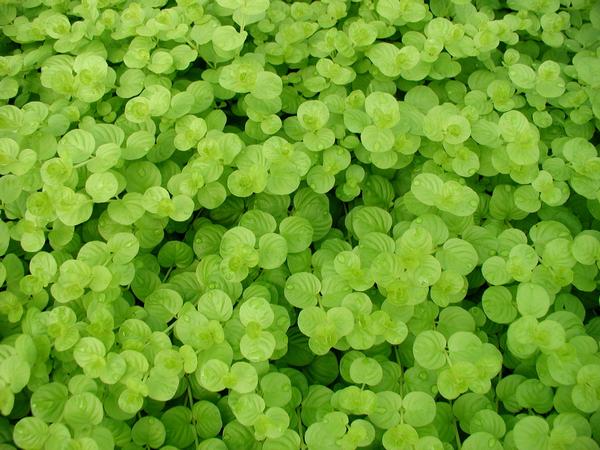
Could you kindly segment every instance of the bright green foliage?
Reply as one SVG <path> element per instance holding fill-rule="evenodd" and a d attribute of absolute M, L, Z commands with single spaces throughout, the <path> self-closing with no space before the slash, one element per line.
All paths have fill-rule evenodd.
<path fill-rule="evenodd" d="M 436 331 L 425 331 L 417 336 L 413 348 L 415 359 L 422 367 L 432 370 L 443 367 L 446 363 L 445 349 L 446 345 L 446 341 L 443 335 Z"/>
<path fill-rule="evenodd" d="M 318 355 L 324 355 L 342 338 L 351 332 L 354 326 L 354 322 L 352 313 L 348 308 L 342 307 L 334 307 L 326 311 L 317 306 L 314 306 L 303 309 L 298 316 L 298 326 L 301 332 L 309 337 L 308 344 L 311 350 Z"/>
<path fill-rule="evenodd" d="M 424 173 L 416 176 L 413 181 L 411 187 L 411 192 L 417 200 L 425 205 L 438 207 L 442 211 L 450 213 L 459 216 L 468 216 L 474 213 L 478 206 L 479 200 L 475 191 L 452 180 L 444 182 L 441 178 L 434 174 Z"/>
<path fill-rule="evenodd" d="M 376 385 L 381 382 L 383 375 L 382 369 L 379 363 L 375 360 L 370 358 L 362 357 L 363 358 L 358 358 L 353 361 L 350 367 L 350 376 L 353 382 L 360 384 Z"/>
<path fill-rule="evenodd" d="M 299 308 L 305 308 L 316 305 L 319 299 L 319 293 L 321 288 L 321 284 L 318 278 L 311 273 L 303 272 L 298 272 L 290 276 L 286 281 L 284 295 L 288 302 L 292 305 Z"/>
<path fill-rule="evenodd" d="M 103 415 L 103 409 L 99 399 L 93 394 L 89 392 L 82 392 L 74 395 L 67 400 L 64 407 L 63 414 L 64 419 L 67 424 L 75 429 L 86 427 L 92 425 L 97 425 L 102 421 Z"/>
<path fill-rule="evenodd" d="M 319 0 L 164 0 L 114 1 L 6 0 L 0 3 L 0 449 L 51 450 L 238 450 L 600 450 L 600 320 L 598 314 L 600 271 L 600 3 L 592 0 Z"/>
<path fill-rule="evenodd" d="M 140 446 L 147 445 L 153 448 L 159 448 L 164 443 L 166 435 L 165 428 L 162 422 L 156 418 L 151 416 L 147 416 L 139 419 L 131 429 L 132 439 L 135 444 Z"/>

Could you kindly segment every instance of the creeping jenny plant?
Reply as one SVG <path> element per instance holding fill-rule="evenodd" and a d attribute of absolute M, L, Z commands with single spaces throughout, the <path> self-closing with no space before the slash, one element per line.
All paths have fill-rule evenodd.
<path fill-rule="evenodd" d="M 1 0 L 0 5 L 0 450 L 148 450 L 356 450 L 599 450 L 600 436 L 599 268 L 600 259 L 600 2 L 593 0 Z"/>

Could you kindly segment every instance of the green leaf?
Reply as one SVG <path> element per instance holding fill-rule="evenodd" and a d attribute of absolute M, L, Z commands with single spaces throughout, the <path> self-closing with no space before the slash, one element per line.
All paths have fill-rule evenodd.
<path fill-rule="evenodd" d="M 535 87 L 536 77 L 536 72 L 530 67 L 524 64 L 514 64 L 509 67 L 509 76 L 512 82 L 518 87 L 522 89 L 531 89 Z"/>
<path fill-rule="evenodd" d="M 445 352 L 446 340 L 442 334 L 438 332 L 428 330 L 417 335 L 413 345 L 413 354 L 416 361 L 423 367 L 427 369 L 434 370 L 443 367 L 446 363 L 446 357 Z"/>
<path fill-rule="evenodd" d="M 40 448 L 43 448 L 44 444 L 48 437 L 48 425 L 40 419 L 35 417 L 27 417 L 20 419 L 15 426 L 13 432 L 13 439 L 16 445 L 26 450 L 32 450 Z"/>
<path fill-rule="evenodd" d="M 541 450 L 547 448 L 550 428 L 546 421 L 540 417 L 534 416 L 529 416 L 518 421 L 514 427 L 513 438 L 516 445 L 517 449 L 522 450 L 528 449 L 535 450 Z"/>
<path fill-rule="evenodd" d="M 577 73 L 578 79 L 593 88 L 600 86 L 600 78 L 598 74 L 598 70 L 600 67 L 596 58 L 591 55 L 587 55 L 583 53 L 577 54 L 573 59 L 573 64 Z"/>
<path fill-rule="evenodd" d="M 84 337 L 79 340 L 73 351 L 74 358 L 78 365 L 83 368 L 86 375 L 93 377 L 98 377 L 106 364 L 105 357 L 106 349 L 103 343 L 98 339 L 91 337 Z"/>
<path fill-rule="evenodd" d="M 490 284 L 495 285 L 500 285 L 507 284 L 511 280 L 511 276 L 508 272 L 506 262 L 502 257 L 498 256 L 492 256 L 484 261 L 481 270 L 484 277 Z"/>
<path fill-rule="evenodd" d="M 167 241 L 160 249 L 157 256 L 158 262 L 164 268 L 175 267 L 184 268 L 189 266 L 194 261 L 194 255 L 192 250 L 186 243 L 175 241 Z"/>
<path fill-rule="evenodd" d="M 288 255 L 288 245 L 285 237 L 275 233 L 266 233 L 259 238 L 258 246 L 259 262 L 259 266 L 265 269 L 276 269 L 284 264 Z"/>
<path fill-rule="evenodd" d="M 248 361 L 256 363 L 268 360 L 272 356 L 277 344 L 276 340 L 272 333 L 265 331 L 250 330 L 250 332 L 243 335 L 240 341 L 240 351 L 242 354 Z"/>
<path fill-rule="evenodd" d="M 255 85 L 251 92 L 257 99 L 265 100 L 277 98 L 281 95 L 282 89 L 282 79 L 276 74 L 271 72 L 266 71 L 258 73 Z"/>
<path fill-rule="evenodd" d="M 195 431 L 192 423 L 192 413 L 189 408 L 179 405 L 181 406 L 175 406 L 164 412 L 160 418 L 161 422 L 164 424 L 166 432 L 165 444 L 178 448 L 185 448 L 191 445 L 194 441 L 194 437 Z"/>
<path fill-rule="evenodd" d="M 372 206 L 366 206 L 353 211 L 349 218 L 351 228 L 354 234 L 360 239 L 369 233 L 373 232 L 388 233 L 392 226 L 392 218 L 388 212 L 378 207 Z"/>
<path fill-rule="evenodd" d="M 215 289 L 207 292 L 198 299 L 197 310 L 210 320 L 216 320 L 222 322 L 229 320 L 233 312 L 233 305 L 231 299 L 227 293 L 219 289 Z"/>
<path fill-rule="evenodd" d="M 233 10 L 238 9 L 241 5 L 243 3 L 239 0 L 218 0 L 217 2 L 221 7 Z"/>
<path fill-rule="evenodd" d="M 192 413 L 196 423 L 196 431 L 202 439 L 208 439 L 218 435 L 223 425 L 220 411 L 216 405 L 206 400 L 202 400 L 195 403 L 192 408 Z"/>
<path fill-rule="evenodd" d="M 392 131 L 386 128 L 379 128 L 374 125 L 368 125 L 361 131 L 361 142 L 368 151 L 376 154 L 386 153 L 392 149 L 395 140 Z"/>
<path fill-rule="evenodd" d="M 229 400 L 231 409 L 239 423 L 249 426 L 257 420 L 265 409 L 265 402 L 260 396 L 254 393 L 248 393 L 234 396 Z"/>
<path fill-rule="evenodd" d="M 350 367 L 350 376 L 355 383 L 360 384 L 366 384 L 372 386 L 379 384 L 381 381 L 383 376 L 383 372 L 380 364 L 374 359 L 366 357 L 358 358 L 353 361 Z"/>
<path fill-rule="evenodd" d="M 538 326 L 537 320 L 531 316 L 523 316 L 510 324 L 507 334 L 507 344 L 512 353 L 521 358 L 527 358 L 534 354 L 537 349 L 537 346 L 534 341 Z"/>
<path fill-rule="evenodd" d="M 492 435 L 486 432 L 475 432 L 466 439 L 462 444 L 462 448 L 466 450 L 475 450 L 483 447 L 484 446 L 492 450 L 501 450 L 504 448 L 500 442 Z"/>
<path fill-rule="evenodd" d="M 402 408 L 404 411 L 404 420 L 410 425 L 416 427 L 422 427 L 432 423 L 436 415 L 436 405 L 433 397 L 423 392 L 415 391 L 407 394 L 402 400 Z"/>
<path fill-rule="evenodd" d="M 411 191 L 418 200 L 426 205 L 433 206 L 441 196 L 444 184 L 442 180 L 437 176 L 433 174 L 424 173 L 416 176 L 413 180 L 411 186 Z"/>
<path fill-rule="evenodd" d="M 307 308 L 316 305 L 319 299 L 319 293 L 321 288 L 321 284 L 318 278 L 311 273 L 303 272 L 293 274 L 286 280 L 284 294 L 288 302 L 293 306 L 300 308 Z"/>
<path fill-rule="evenodd" d="M 365 109 L 367 113 L 373 121 L 374 125 L 379 128 L 392 128 L 400 119 L 400 113 L 397 100 L 390 94 L 382 92 L 373 92 L 366 97 L 365 102 Z"/>
<path fill-rule="evenodd" d="M 239 319 L 244 326 L 248 326 L 252 322 L 259 324 L 263 329 L 268 327 L 273 323 L 274 317 L 273 309 L 266 299 L 259 297 L 251 297 L 242 304 L 239 311 Z"/>
<path fill-rule="evenodd" d="M 532 316 L 538 318 L 543 317 L 547 312 L 550 306 L 550 298 L 547 291 L 542 286 L 532 283 L 521 283 L 518 287 L 516 295 L 517 308 L 522 316 Z"/>
<path fill-rule="evenodd" d="M 495 411 L 485 409 L 487 410 L 480 410 L 474 414 L 469 423 L 469 428 L 472 433 L 486 433 L 493 436 L 498 439 L 500 439 L 505 435 L 506 429 L 506 425 L 504 419 Z"/>
<path fill-rule="evenodd" d="M 39 387 L 38 389 L 34 391 L 31 397 L 31 409 L 34 416 L 38 417 L 46 422 L 57 422 L 62 415 L 63 410 L 69 394 L 67 388 L 63 385 L 59 383 L 50 383 Z"/>
<path fill-rule="evenodd" d="M 400 423 L 401 419 L 400 410 L 402 403 L 402 397 L 397 393 L 390 391 L 376 392 L 376 406 L 372 412 L 368 416 L 370 421 L 377 426 L 384 429 L 389 429 Z"/>
<path fill-rule="evenodd" d="M 329 119 L 329 111 L 327 107 L 323 102 L 316 100 L 310 100 L 302 103 L 299 107 L 297 113 L 298 120 L 303 128 L 309 131 L 316 131 L 324 127 Z"/>
<path fill-rule="evenodd" d="M 29 263 L 29 269 L 31 274 L 37 277 L 42 280 L 46 283 L 50 282 L 53 278 L 57 271 L 57 263 L 54 257 L 49 253 L 41 251 L 36 253 L 31 259 Z"/>
<path fill-rule="evenodd" d="M 155 417 L 150 416 L 146 416 L 140 418 L 134 425 L 131 430 L 131 438 L 136 445 L 142 446 L 146 445 L 155 448 L 161 447 L 165 440 L 166 436 L 166 432 L 164 424 L 160 420 Z"/>
<path fill-rule="evenodd" d="M 138 254 L 139 248 L 139 243 L 136 237 L 130 233 L 116 233 L 108 239 L 107 244 L 108 248 L 112 254 L 112 260 L 117 264 L 126 264 L 132 261 L 134 257 Z"/>
<path fill-rule="evenodd" d="M 124 389 L 120 394 L 118 400 L 118 406 L 124 413 L 133 415 L 138 412 L 142 408 L 144 401 L 144 396 L 137 392 L 128 389 Z"/>
<path fill-rule="evenodd" d="M 419 436 L 416 430 L 411 426 L 407 424 L 398 424 L 386 431 L 383 435 L 382 441 L 383 445 L 386 450 L 407 450 L 415 447 L 419 439 Z"/>
<path fill-rule="evenodd" d="M 303 217 L 295 216 L 291 216 L 282 220 L 279 226 L 280 235 L 287 241 L 289 253 L 298 253 L 309 247 L 313 239 L 314 230 L 309 221 Z"/>
<path fill-rule="evenodd" d="M 57 152 L 59 156 L 74 164 L 80 163 L 86 160 L 91 156 L 95 149 L 96 144 L 93 135 L 87 131 L 80 129 L 75 129 L 70 131 L 62 137 L 58 145 Z"/>
<path fill-rule="evenodd" d="M 452 271 L 462 275 L 467 275 L 474 270 L 478 262 L 478 255 L 474 247 L 467 241 L 455 238 L 451 238 L 445 242 L 441 250 L 436 253 L 436 257 L 440 262 L 443 269 Z"/>
<path fill-rule="evenodd" d="M 98 425 L 102 420 L 104 413 L 102 404 L 98 398 L 93 394 L 88 392 L 78 394 L 74 395 L 66 401 L 64 408 L 63 416 L 66 422 L 75 429 L 82 428 L 92 425 Z"/>
<path fill-rule="evenodd" d="M 172 399 L 177 391 L 179 384 L 179 378 L 177 374 L 174 374 L 170 371 L 161 367 L 155 367 L 150 370 L 146 383 L 149 393 L 148 395 L 151 399 L 159 401 L 167 401 Z"/>
<path fill-rule="evenodd" d="M 517 316 L 517 310 L 514 305 L 512 295 L 509 289 L 503 286 L 491 286 L 486 289 L 482 297 L 482 303 L 483 309 L 487 317 L 494 322 L 504 324 L 511 323 Z"/>
<path fill-rule="evenodd" d="M 264 398 L 266 406 L 277 406 L 284 407 L 292 398 L 292 385 L 289 377 L 282 373 L 270 372 L 260 379 L 260 385 L 262 392 L 262 397 Z"/>
<path fill-rule="evenodd" d="M 258 383 L 258 376 L 255 368 L 251 364 L 244 362 L 236 362 L 231 367 L 227 387 L 239 393 L 244 394 L 252 392 L 255 390 Z"/>
<path fill-rule="evenodd" d="M 223 235 L 220 246 L 220 252 L 221 256 L 227 256 L 235 254 L 245 247 L 249 247 L 254 248 L 256 241 L 255 235 L 249 230 L 243 227 L 235 227 L 230 229 Z"/>
<path fill-rule="evenodd" d="M 305 308 L 298 314 L 298 326 L 302 333 L 309 337 L 315 335 L 321 324 L 327 320 L 327 315 L 325 311 L 318 307 L 315 306 L 311 307 Z"/>
<path fill-rule="evenodd" d="M 196 373 L 196 376 L 201 386 L 212 392 L 218 392 L 225 389 L 224 377 L 229 373 L 229 368 L 227 364 L 222 361 L 215 359 L 211 359 L 204 364 Z"/>
<path fill-rule="evenodd" d="M 183 304 L 183 300 L 180 294 L 176 291 L 171 289 L 162 288 L 156 290 L 145 299 L 144 304 L 144 308 L 147 312 L 150 319 L 159 323 L 165 323 L 171 320 L 181 309 Z"/>
<path fill-rule="evenodd" d="M 248 35 L 246 31 L 239 32 L 232 26 L 227 25 L 218 27 L 213 31 L 212 41 L 216 51 L 219 52 L 226 53 L 235 51 L 241 48 Z"/>
<path fill-rule="evenodd" d="M 105 172 L 101 173 L 94 173 L 86 180 L 86 191 L 95 203 L 102 203 L 107 202 L 116 195 L 119 189 L 119 183 L 115 175 L 110 172 Z"/>
<path fill-rule="evenodd" d="M 388 77 L 396 77 L 401 74 L 402 66 L 400 56 L 401 54 L 399 48 L 390 43 L 380 42 L 371 47 L 367 52 L 367 56 L 382 74 Z"/>

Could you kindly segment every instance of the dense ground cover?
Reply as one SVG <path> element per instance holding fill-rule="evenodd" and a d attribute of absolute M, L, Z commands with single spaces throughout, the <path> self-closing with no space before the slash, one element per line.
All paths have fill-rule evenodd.
<path fill-rule="evenodd" d="M 598 450 L 600 437 L 599 269 L 600 265 L 600 160 L 597 149 L 600 118 L 600 2 L 589 0 L 324 0 L 315 2 L 266 0 L 1 0 L 0 19 L 0 450 L 192 449 L 197 450 L 350 450 L 358 448 L 396 450 Z"/>

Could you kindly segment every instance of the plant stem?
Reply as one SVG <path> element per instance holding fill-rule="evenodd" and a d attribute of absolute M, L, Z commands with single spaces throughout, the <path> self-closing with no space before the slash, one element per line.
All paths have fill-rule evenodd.
<path fill-rule="evenodd" d="M 192 412 L 192 423 L 194 427 L 194 434 L 195 448 L 197 448 L 199 444 L 198 439 L 197 428 L 197 424 L 195 416 L 193 412 L 193 409 L 194 401 L 192 393 L 191 388 L 188 381 L 187 392 L 189 407 Z"/>
<path fill-rule="evenodd" d="M 461 448 L 461 441 L 457 424 L 457 422 L 454 418 L 453 424 L 454 422 L 454 426 L 455 438 L 457 446 L 457 450 L 460 450 Z"/>
<path fill-rule="evenodd" d="M 307 448 L 304 439 L 304 434 L 303 430 L 302 419 L 300 414 L 297 410 L 298 422 L 298 433 L 300 437 L 300 448 L 303 450 Z"/>

